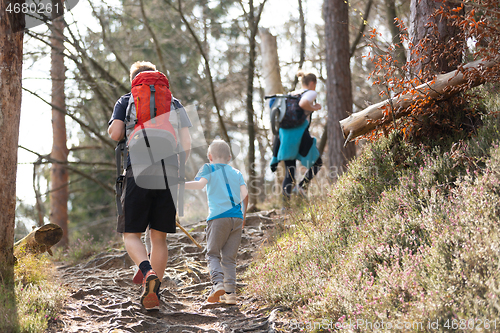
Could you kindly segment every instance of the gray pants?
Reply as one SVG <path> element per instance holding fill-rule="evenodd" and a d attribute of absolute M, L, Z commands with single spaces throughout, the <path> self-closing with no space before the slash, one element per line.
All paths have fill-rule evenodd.
<path fill-rule="evenodd" d="M 207 252 L 206 257 L 210 273 L 211 280 L 213 284 L 224 282 L 225 292 L 236 292 L 236 260 L 239 246 L 241 241 L 242 227 L 243 220 L 240 218 L 220 218 L 208 221 L 206 230 L 207 236 Z"/>

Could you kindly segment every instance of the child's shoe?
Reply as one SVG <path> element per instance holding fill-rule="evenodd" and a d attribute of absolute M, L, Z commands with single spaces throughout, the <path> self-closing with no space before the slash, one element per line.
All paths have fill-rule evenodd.
<path fill-rule="evenodd" d="M 152 310 L 159 310 L 159 301 L 157 293 L 159 289 L 160 283 L 159 279 L 155 272 L 151 269 L 144 278 L 143 283 L 143 292 L 140 299 L 141 303 L 145 309 L 149 311 Z"/>
<path fill-rule="evenodd" d="M 207 299 L 207 302 L 212 303 L 220 302 L 219 301 L 220 296 L 221 296 L 225 294 L 224 286 L 223 283 L 218 283 L 214 285 L 213 285 L 210 293 Z"/>
<path fill-rule="evenodd" d="M 234 292 L 230 293 L 227 293 L 223 294 L 220 298 L 220 302 L 222 303 L 234 305 L 237 304 L 237 300 L 236 293 Z"/>

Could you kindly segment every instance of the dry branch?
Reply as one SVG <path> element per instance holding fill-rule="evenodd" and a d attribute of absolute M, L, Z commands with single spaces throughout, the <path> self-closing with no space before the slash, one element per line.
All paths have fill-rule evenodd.
<path fill-rule="evenodd" d="M 413 89 L 408 93 L 401 95 L 395 97 L 370 106 L 362 111 L 355 113 L 340 121 L 340 124 L 346 143 L 357 137 L 372 131 L 378 124 L 392 121 L 392 116 L 399 118 L 407 114 L 408 112 L 407 108 L 417 101 L 424 99 L 432 99 L 448 97 L 457 92 L 457 88 L 465 84 L 474 87 L 484 83 L 481 81 L 468 82 L 468 78 L 463 74 L 470 70 L 480 70 L 490 68 L 499 63 L 499 58 L 492 60 L 479 60 L 468 64 L 454 71 L 437 76 L 433 81 L 427 82 Z M 387 108 L 392 108 L 392 112 L 386 113 Z"/>

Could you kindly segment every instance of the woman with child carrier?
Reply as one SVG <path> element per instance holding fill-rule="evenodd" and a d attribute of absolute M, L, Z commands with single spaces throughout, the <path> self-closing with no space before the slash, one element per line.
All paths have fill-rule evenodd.
<path fill-rule="evenodd" d="M 295 127 L 283 126 L 286 122 L 287 114 L 282 120 L 280 124 L 279 133 L 275 138 L 273 145 L 273 157 L 271 163 L 271 171 L 276 171 L 279 162 L 284 161 L 286 170 L 285 177 L 282 186 L 282 193 L 286 203 L 293 192 L 305 197 L 308 184 L 321 168 L 322 162 L 320 154 L 316 146 L 316 139 L 312 137 L 309 132 L 310 115 L 314 112 L 321 109 L 321 105 L 315 102 L 317 95 L 316 88 L 317 80 L 316 75 L 311 73 L 306 74 L 300 70 L 297 75 L 301 80 L 302 89 L 292 92 L 287 99 L 287 109 L 286 113 L 294 112 L 293 117 L 295 121 L 302 122 Z M 300 183 L 296 184 L 295 176 L 296 162 L 298 160 L 309 169 Z M 297 106 L 294 107 L 294 98 L 298 101 Z"/>

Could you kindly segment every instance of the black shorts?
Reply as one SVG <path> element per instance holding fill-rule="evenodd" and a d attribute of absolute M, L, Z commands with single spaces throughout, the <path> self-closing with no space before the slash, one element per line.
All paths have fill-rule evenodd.
<path fill-rule="evenodd" d="M 128 168 L 123 186 L 123 192 L 121 198 L 121 202 L 123 214 L 118 216 L 118 221 L 117 232 L 122 233 L 140 233 L 145 232 L 148 226 L 152 229 L 168 233 L 176 233 L 176 208 L 172 194 L 169 189 L 145 189 L 137 186 L 133 176 L 132 168 Z M 176 187 L 172 187 L 172 192 L 176 193 Z"/>

